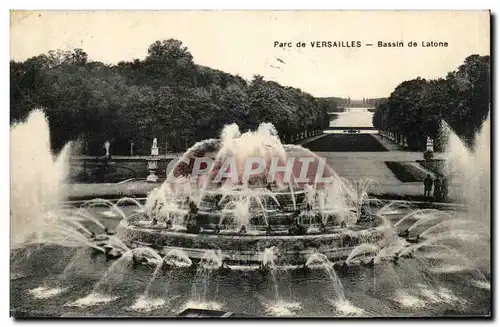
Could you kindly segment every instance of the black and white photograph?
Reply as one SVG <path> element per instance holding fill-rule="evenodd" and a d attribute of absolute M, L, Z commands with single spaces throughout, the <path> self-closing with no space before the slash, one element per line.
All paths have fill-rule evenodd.
<path fill-rule="evenodd" d="M 492 318 L 491 153 L 491 12 L 487 10 L 388 10 L 382 11 L 326 10 L 10 10 L 10 20 L 10 304 L 10 316 L 17 320 L 28 318 L 186 318 L 349 318 L 353 319 Z"/>

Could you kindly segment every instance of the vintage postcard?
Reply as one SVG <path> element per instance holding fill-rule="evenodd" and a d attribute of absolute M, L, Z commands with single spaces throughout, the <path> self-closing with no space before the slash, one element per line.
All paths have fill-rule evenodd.
<path fill-rule="evenodd" d="M 17 318 L 52 317 L 216 317 L 220 318 L 291 317 L 364 318 L 473 317 L 492 318 L 490 116 L 491 106 L 490 11 L 15 11 L 10 12 L 10 135 L 11 139 L 10 230 L 10 316 Z"/>

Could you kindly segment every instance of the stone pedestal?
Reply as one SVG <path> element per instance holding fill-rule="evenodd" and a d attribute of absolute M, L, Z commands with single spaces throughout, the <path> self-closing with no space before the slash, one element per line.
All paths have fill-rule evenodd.
<path fill-rule="evenodd" d="M 158 175 L 157 177 L 156 172 L 157 170 L 159 165 L 158 164 L 160 159 L 159 158 L 151 157 L 148 161 L 148 170 L 150 174 L 147 176 L 146 180 L 149 182 L 156 182 L 158 179 Z"/>
<path fill-rule="evenodd" d="M 156 142 L 154 142 L 152 147 L 151 150 L 151 156 L 149 160 L 148 158 L 148 170 L 150 174 L 147 176 L 146 180 L 149 182 L 157 182 L 158 178 L 156 174 L 157 170 L 159 166 L 159 160 L 158 156 L 159 154 L 159 150 L 156 144 Z"/>
<path fill-rule="evenodd" d="M 428 137 L 427 136 L 426 150 L 431 151 L 435 150 L 434 149 L 434 142 L 432 138 Z"/>

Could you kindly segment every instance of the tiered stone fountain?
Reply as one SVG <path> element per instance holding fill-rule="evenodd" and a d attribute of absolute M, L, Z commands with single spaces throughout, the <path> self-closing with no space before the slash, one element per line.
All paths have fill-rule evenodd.
<path fill-rule="evenodd" d="M 272 125 L 262 124 L 258 130 L 241 134 L 235 125 L 226 126 L 221 140 L 209 140 L 201 142 L 190 148 L 173 169 L 163 185 L 149 194 L 144 215 L 123 220 L 117 228 L 118 237 L 130 246 L 147 246 L 160 250 L 183 250 L 192 259 L 199 261 L 208 250 L 221 250 L 223 259 L 231 262 L 246 263 L 260 262 L 264 249 L 272 247 L 280 248 L 280 262 L 304 264 L 311 253 L 319 252 L 330 259 L 346 258 L 358 244 L 385 242 L 386 230 L 382 221 L 370 219 L 361 224 L 359 217 L 366 218 L 366 212 L 361 216 L 360 194 L 352 189 L 328 167 L 320 169 L 322 159 L 300 146 L 281 144 Z M 252 175 L 243 173 L 246 160 L 260 158 L 265 165 L 261 172 Z M 215 158 L 212 169 L 205 169 L 206 173 L 197 175 L 195 164 L 210 157 Z M 282 163 L 293 161 L 293 165 L 269 178 L 273 159 Z M 226 168 L 228 172 L 223 180 L 217 180 L 217 173 Z M 309 170 L 299 171 L 304 161 L 309 161 Z M 304 183 L 304 175 L 315 173 L 309 181 Z M 228 168 L 227 161 L 234 162 L 233 166 Z M 230 168 L 238 170 L 231 176 Z"/>

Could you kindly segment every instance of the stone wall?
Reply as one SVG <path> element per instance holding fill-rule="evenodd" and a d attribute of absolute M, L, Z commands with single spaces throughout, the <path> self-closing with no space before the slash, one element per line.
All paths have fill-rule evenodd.
<path fill-rule="evenodd" d="M 289 262 L 305 262 L 307 256 L 313 252 L 318 251 L 334 259 L 341 253 L 350 253 L 345 250 L 366 242 L 376 242 L 384 238 L 383 233 L 376 229 L 339 229 L 335 232 L 327 234 L 292 236 L 287 235 L 281 236 L 223 235 L 189 234 L 182 232 L 173 232 L 161 229 L 134 226 L 123 220 L 117 227 L 117 236 L 127 244 L 132 246 L 146 245 L 161 251 L 166 247 L 184 249 L 190 256 L 200 254 L 208 250 L 221 250 L 224 255 L 244 261 L 258 261 L 258 254 L 269 248 L 274 246 L 278 248 L 282 257 Z"/>

